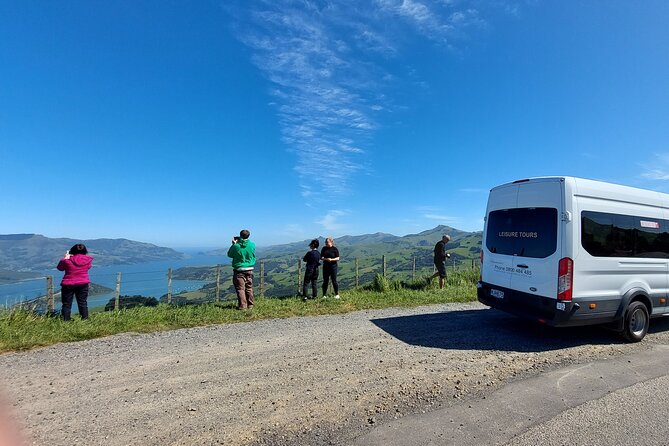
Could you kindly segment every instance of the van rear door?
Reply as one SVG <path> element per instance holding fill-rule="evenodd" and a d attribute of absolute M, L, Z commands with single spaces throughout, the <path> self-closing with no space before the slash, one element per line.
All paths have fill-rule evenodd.
<path fill-rule="evenodd" d="M 518 184 L 518 196 L 516 222 L 516 243 L 515 247 L 514 272 L 511 278 L 511 288 L 518 291 L 545 297 L 557 298 L 558 270 L 558 264 L 561 257 L 561 240 L 562 236 L 560 215 L 564 207 L 564 183 L 559 179 L 542 180 L 538 179 Z"/>
<path fill-rule="evenodd" d="M 486 244 L 488 259 L 484 258 L 485 263 L 483 280 L 487 283 L 534 295 L 557 298 L 557 267 L 561 252 L 559 248 L 561 237 L 558 217 L 563 206 L 563 183 L 557 178 L 550 179 L 538 179 L 507 185 L 491 190 L 486 227 Z"/>

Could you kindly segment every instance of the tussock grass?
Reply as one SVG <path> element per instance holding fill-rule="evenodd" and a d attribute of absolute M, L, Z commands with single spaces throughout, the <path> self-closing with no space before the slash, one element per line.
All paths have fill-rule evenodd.
<path fill-rule="evenodd" d="M 379 274 L 370 286 L 341 293 L 342 299 L 336 300 L 332 298 L 303 301 L 299 296 L 279 298 L 256 298 L 256 304 L 252 310 L 240 311 L 235 309 L 236 302 L 229 301 L 220 303 L 178 306 L 160 305 L 156 307 L 139 307 L 117 311 L 92 313 L 86 322 L 75 317 L 69 323 L 53 316 L 41 316 L 26 310 L 16 310 L 0 311 L 0 352 L 24 350 L 65 342 L 73 342 L 127 332 L 144 333 L 216 324 L 238 323 L 266 319 L 339 314 L 360 310 L 396 307 L 409 307 L 452 302 L 464 302 L 476 300 L 476 282 L 478 278 L 478 270 L 449 273 L 444 290 L 438 289 L 438 278 L 430 281 L 425 277 L 410 283 L 388 280 Z"/>

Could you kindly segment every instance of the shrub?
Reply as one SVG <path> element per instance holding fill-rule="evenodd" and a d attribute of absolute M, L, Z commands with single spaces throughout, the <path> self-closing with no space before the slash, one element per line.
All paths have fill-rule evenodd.
<path fill-rule="evenodd" d="M 120 309 L 127 309 L 142 306 L 157 306 L 159 302 L 156 298 L 152 297 L 146 297 L 139 295 L 129 296 L 123 295 L 125 296 L 120 296 L 119 303 Z M 115 298 L 111 298 L 105 306 L 105 311 L 111 311 L 115 309 Z"/>
<path fill-rule="evenodd" d="M 371 285 L 368 289 L 372 291 L 380 292 L 399 291 L 404 288 L 404 284 L 399 280 L 390 281 L 385 277 L 381 274 L 377 273 L 374 277 L 373 281 Z"/>

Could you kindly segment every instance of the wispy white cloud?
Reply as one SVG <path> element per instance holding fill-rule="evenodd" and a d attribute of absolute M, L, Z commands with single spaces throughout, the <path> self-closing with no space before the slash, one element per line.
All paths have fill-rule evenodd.
<path fill-rule="evenodd" d="M 440 221 L 445 222 L 457 220 L 457 217 L 446 215 L 443 212 L 442 208 L 438 206 L 426 205 L 420 205 L 415 207 L 415 211 L 416 215 L 423 219 Z"/>
<path fill-rule="evenodd" d="M 290 240 L 294 240 L 298 239 L 303 236 L 305 232 L 305 228 L 301 224 L 289 223 L 278 229 L 276 236 L 282 239 Z"/>
<path fill-rule="evenodd" d="M 368 148 L 378 125 L 378 115 L 402 106 L 392 103 L 385 91 L 401 74 L 393 73 L 384 61 L 401 56 L 403 41 L 408 33 L 416 33 L 433 42 L 450 44 L 451 38 L 469 26 L 485 24 L 472 0 L 374 0 L 370 2 L 358 2 L 346 0 L 258 0 L 250 2 L 240 0 L 231 2 L 227 8 L 235 18 L 235 32 L 239 39 L 251 49 L 253 62 L 270 82 L 270 89 L 280 125 L 282 140 L 296 158 L 295 171 L 298 177 L 303 198 L 308 203 L 334 203 L 349 191 L 355 175 L 366 169 Z"/>
<path fill-rule="evenodd" d="M 430 220 L 445 221 L 452 221 L 457 219 L 456 217 L 434 214 L 424 214 L 423 217 Z"/>
<path fill-rule="evenodd" d="M 333 233 L 337 233 L 343 231 L 346 227 L 346 225 L 339 222 L 338 219 L 351 213 L 347 210 L 329 210 L 323 218 L 316 223 L 320 224 L 326 231 Z"/>
<path fill-rule="evenodd" d="M 664 153 L 659 153 L 655 154 L 654 159 L 648 163 L 640 164 L 640 166 L 643 170 L 641 177 L 653 180 L 669 180 L 669 153 Z"/>

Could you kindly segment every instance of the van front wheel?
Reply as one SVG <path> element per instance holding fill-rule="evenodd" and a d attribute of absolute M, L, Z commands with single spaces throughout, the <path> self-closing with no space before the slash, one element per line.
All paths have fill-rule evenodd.
<path fill-rule="evenodd" d="M 649 313 L 646 305 L 638 301 L 634 301 L 629 306 L 625 314 L 624 325 L 622 335 L 628 342 L 640 342 L 645 336 L 649 327 Z"/>

